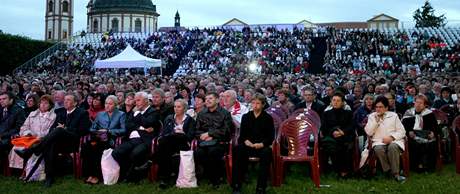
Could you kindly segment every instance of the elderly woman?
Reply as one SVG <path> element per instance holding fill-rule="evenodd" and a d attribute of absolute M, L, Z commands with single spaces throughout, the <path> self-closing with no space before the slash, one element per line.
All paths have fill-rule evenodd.
<path fill-rule="evenodd" d="M 96 117 L 90 130 L 91 136 L 91 140 L 84 144 L 82 148 L 83 170 L 84 176 L 88 176 L 85 182 L 91 184 L 97 184 L 101 177 L 101 167 L 100 163 L 103 151 L 109 148 L 114 147 L 116 137 L 123 136 L 126 131 L 125 124 L 125 120 L 126 118 L 125 113 L 117 109 L 118 101 L 117 96 L 111 95 L 106 98 L 105 103 L 105 111 L 98 113 Z"/>
<path fill-rule="evenodd" d="M 332 109 L 323 112 L 321 128 L 320 130 L 322 135 L 321 141 L 322 153 L 322 158 L 321 158 L 323 165 L 327 168 L 329 157 L 331 158 L 333 167 L 340 177 L 345 178 L 351 170 L 352 156 L 353 137 L 355 137 L 355 131 L 353 127 L 352 112 L 349 110 L 345 109 L 345 96 L 341 93 L 335 93 L 332 97 L 331 103 Z"/>
<path fill-rule="evenodd" d="M 396 113 L 388 111 L 389 104 L 388 99 L 383 96 L 376 97 L 374 104 L 375 112 L 370 114 L 368 117 L 368 121 L 365 127 L 366 132 L 372 142 L 372 148 L 380 162 L 382 168 L 385 173 L 391 173 L 396 180 L 400 182 L 405 182 L 405 177 L 399 175 L 400 169 L 400 154 L 405 149 L 404 145 L 405 129 Z"/>
<path fill-rule="evenodd" d="M 30 113 L 23 125 L 20 129 L 20 136 L 34 136 L 40 138 L 46 135 L 51 127 L 54 123 L 56 118 L 56 114 L 52 111 L 54 104 L 53 97 L 49 95 L 45 95 L 40 98 L 39 103 L 39 109 L 34 111 Z M 38 160 L 40 156 L 33 154 L 28 160 L 25 167 L 26 171 L 26 177 L 30 178 L 27 180 L 45 180 L 44 166 L 44 162 L 40 162 L 38 168 L 36 168 L 35 172 L 32 172 L 32 169 Z M 17 168 L 23 168 L 23 159 L 14 152 L 15 148 L 13 148 L 10 154 L 10 167 Z M 39 161 L 43 161 L 42 159 Z"/>
<path fill-rule="evenodd" d="M 159 167 L 160 188 L 164 188 L 168 187 L 168 183 L 171 179 L 170 180 L 172 171 L 177 171 L 178 167 L 173 165 L 173 155 L 181 150 L 185 151 L 190 149 L 190 143 L 194 137 L 195 125 L 195 120 L 184 112 L 188 109 L 188 103 L 183 99 L 177 99 L 174 103 L 174 114 L 167 116 L 164 122 L 164 127 L 160 135 L 159 141 L 158 150 L 156 154 Z"/>
<path fill-rule="evenodd" d="M 437 144 L 436 138 L 439 133 L 438 123 L 435 116 L 433 112 L 427 108 L 428 98 L 423 95 L 416 95 L 415 100 L 414 107 L 406 111 L 403 117 L 402 122 L 406 130 L 409 137 L 410 157 L 411 167 L 419 171 L 423 171 L 427 170 L 430 171 L 435 169 L 437 149 L 436 150 Z"/>

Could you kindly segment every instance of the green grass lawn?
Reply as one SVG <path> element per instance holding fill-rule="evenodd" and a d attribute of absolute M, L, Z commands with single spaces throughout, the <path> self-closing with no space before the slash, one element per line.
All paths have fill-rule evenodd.
<path fill-rule="evenodd" d="M 382 176 L 377 176 L 370 180 L 357 179 L 339 180 L 332 174 L 322 176 L 321 185 L 330 185 L 330 187 L 317 189 L 314 186 L 307 171 L 307 167 L 300 165 L 296 165 L 292 166 L 292 170 L 288 173 L 286 181 L 281 187 L 275 188 L 268 187 L 268 193 L 413 193 L 417 194 L 426 193 L 460 193 L 460 175 L 455 174 L 455 166 L 448 163 L 440 173 L 424 174 L 411 173 L 406 183 L 400 184 L 392 180 L 387 179 Z M 49 188 L 44 188 L 42 183 L 29 183 L 25 184 L 19 181 L 17 177 L 8 177 L 0 176 L 0 194 L 15 193 L 27 194 L 50 193 L 82 193 L 86 194 L 93 193 L 108 193 L 112 194 L 121 193 L 181 193 L 187 194 L 198 193 L 218 193 L 220 194 L 231 193 L 231 188 L 227 185 L 223 185 L 217 190 L 206 184 L 202 185 L 194 189 L 182 189 L 172 188 L 165 190 L 160 190 L 157 184 L 150 183 L 146 180 L 139 184 L 119 184 L 111 186 L 98 185 L 94 186 L 83 184 L 83 181 L 74 179 L 71 175 L 58 178 L 53 187 Z M 251 181 L 249 185 L 244 185 L 243 193 L 254 193 L 256 181 L 255 180 L 256 176 L 254 172 L 251 173 Z"/>

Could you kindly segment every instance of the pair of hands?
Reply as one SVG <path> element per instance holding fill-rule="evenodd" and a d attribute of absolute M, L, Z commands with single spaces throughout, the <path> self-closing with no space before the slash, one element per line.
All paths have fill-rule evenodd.
<path fill-rule="evenodd" d="M 256 149 L 260 149 L 264 147 L 263 143 L 255 143 L 255 144 L 251 142 L 248 140 L 247 140 L 244 142 L 246 146 Z"/>
<path fill-rule="evenodd" d="M 383 138 L 382 142 L 387 145 L 391 143 L 395 140 L 392 136 L 387 136 Z"/>
<path fill-rule="evenodd" d="M 334 138 L 338 138 L 344 135 L 345 135 L 343 131 L 340 129 L 336 129 L 332 134 Z"/>
<path fill-rule="evenodd" d="M 213 138 L 210 136 L 209 136 L 208 132 L 204 133 L 200 135 L 200 140 L 205 141 L 211 141 Z"/>
<path fill-rule="evenodd" d="M 415 134 L 414 131 L 410 131 L 409 133 L 409 137 L 413 139 L 417 136 Z M 435 136 L 433 132 L 430 132 L 429 136 L 428 134 L 428 139 L 430 140 L 435 138 Z"/>

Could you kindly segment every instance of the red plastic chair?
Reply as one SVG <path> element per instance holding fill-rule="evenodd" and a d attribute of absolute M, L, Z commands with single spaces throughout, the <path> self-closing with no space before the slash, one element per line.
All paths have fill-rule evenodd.
<path fill-rule="evenodd" d="M 460 116 L 457 116 L 454 120 L 452 126 L 451 135 L 452 141 L 454 148 L 453 147 L 454 152 L 454 156 L 456 165 L 456 171 L 459 175 L 460 173 L 460 146 L 458 132 L 460 129 Z"/>
<path fill-rule="evenodd" d="M 315 111 L 311 109 L 302 108 L 294 111 L 290 116 L 291 117 L 306 117 L 313 122 L 314 125 L 319 129 L 321 126 L 321 120 L 319 115 Z"/>
<path fill-rule="evenodd" d="M 409 153 L 409 148 L 408 141 L 407 137 L 405 138 L 404 139 L 404 145 L 405 149 L 401 154 L 401 163 L 403 167 L 403 173 L 405 177 L 409 177 L 410 166 Z M 368 158 L 369 166 L 371 170 L 371 174 L 374 175 L 375 175 L 376 172 L 377 158 L 374 153 L 372 146 L 372 141 L 368 141 L 368 147 L 369 153 Z M 370 136 L 368 136 L 368 140 L 370 140 L 373 138 Z"/>
<path fill-rule="evenodd" d="M 159 167 L 155 160 L 151 161 L 153 162 L 151 167 L 148 173 L 148 178 L 150 182 L 156 182 L 158 179 L 158 171 Z M 152 140 L 152 142 L 151 151 L 152 155 L 157 151 L 158 147 L 158 143 L 159 137 L 157 137 Z M 196 150 L 198 145 L 197 146 L 198 142 L 195 138 L 193 141 L 192 139 L 191 146 L 190 144 L 192 150 Z"/>
<path fill-rule="evenodd" d="M 277 137 L 273 146 L 274 152 L 274 161 L 276 162 L 275 181 L 275 186 L 280 186 L 284 179 L 284 164 L 288 162 L 309 162 L 311 165 L 311 175 L 316 187 L 320 187 L 320 166 L 319 161 L 318 138 L 318 129 L 312 121 L 306 117 L 292 117 L 284 121 L 280 129 L 280 133 Z M 286 138 L 288 146 L 288 151 L 287 156 L 281 155 L 281 140 Z M 314 139 L 314 144 L 312 148 L 310 143 L 310 135 L 313 135 Z"/>
<path fill-rule="evenodd" d="M 446 148 L 447 143 L 447 139 L 446 138 L 442 138 L 442 136 L 438 134 L 437 138 L 436 136 L 438 143 L 438 152 L 436 164 L 436 167 L 438 171 L 442 170 L 443 166 L 443 158 L 446 156 L 443 156 L 443 153 L 447 153 L 448 152 L 443 152 L 443 148 Z M 448 114 L 444 112 L 437 109 L 432 109 L 432 111 L 436 118 L 437 122 L 441 129 L 444 126 L 448 126 L 449 121 L 448 120 Z"/>

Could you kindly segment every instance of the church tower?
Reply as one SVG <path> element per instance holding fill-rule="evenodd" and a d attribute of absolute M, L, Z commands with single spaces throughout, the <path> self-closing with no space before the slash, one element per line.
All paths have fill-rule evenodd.
<path fill-rule="evenodd" d="M 45 41 L 58 41 L 67 40 L 73 33 L 73 12 L 74 0 L 46 0 L 46 5 L 45 24 L 46 28 L 45 29 Z"/>
<path fill-rule="evenodd" d="M 180 27 L 180 16 L 178 11 L 176 11 L 175 18 L 175 22 L 174 27 Z"/>

